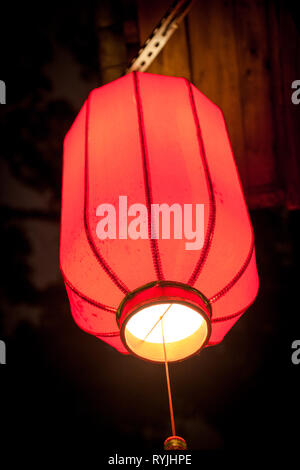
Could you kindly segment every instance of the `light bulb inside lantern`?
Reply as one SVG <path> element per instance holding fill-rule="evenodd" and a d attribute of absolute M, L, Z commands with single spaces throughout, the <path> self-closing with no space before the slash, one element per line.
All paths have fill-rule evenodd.
<path fill-rule="evenodd" d="M 201 348 L 207 337 L 208 331 L 207 323 L 199 310 L 185 304 L 173 302 L 171 303 L 157 303 L 145 306 L 134 313 L 129 319 L 126 325 L 125 332 L 125 337 L 126 343 L 130 350 L 140 357 L 158 362 L 164 362 L 163 339 L 166 346 L 167 359 L 169 362 L 174 361 L 181 360 L 195 353 Z"/>
<path fill-rule="evenodd" d="M 159 343 L 163 342 L 161 321 L 163 322 L 164 338 L 166 343 L 178 341 L 192 334 L 201 326 L 203 319 L 197 312 L 191 308 L 181 304 L 172 303 L 174 304 L 161 304 L 151 305 L 143 309 L 137 314 L 131 317 L 127 325 L 127 329 L 138 338 L 142 340 L 146 338 L 147 342 Z"/>

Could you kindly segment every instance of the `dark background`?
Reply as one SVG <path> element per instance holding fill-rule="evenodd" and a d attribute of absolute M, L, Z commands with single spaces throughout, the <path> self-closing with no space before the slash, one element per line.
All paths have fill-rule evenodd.
<path fill-rule="evenodd" d="M 170 434 L 164 367 L 121 355 L 96 338 L 84 333 L 74 324 L 58 265 L 62 140 L 91 89 L 123 74 L 126 64 L 138 50 L 140 40 L 141 11 L 134 1 L 57 3 L 47 1 L 31 6 L 30 3 L 6 5 L 2 20 L 1 79 L 7 83 L 7 104 L 1 106 L 1 289 L 0 339 L 7 343 L 7 364 L 1 366 L 1 428 L 8 441 L 18 446 L 21 442 L 29 442 L 28 451 L 40 443 L 49 443 L 54 450 L 60 444 L 72 443 L 73 448 L 99 452 L 99 459 L 117 452 L 130 456 L 162 449 L 163 440 Z M 269 199 L 256 194 L 254 200 L 241 155 L 237 159 L 244 173 L 247 196 L 255 232 L 260 291 L 254 304 L 218 346 L 206 349 L 198 356 L 170 367 L 178 435 L 185 437 L 191 450 L 228 450 L 244 449 L 257 455 L 261 448 L 267 454 L 269 449 L 295 450 L 299 443 L 300 411 L 299 410 L 300 365 L 293 365 L 291 359 L 293 340 L 300 339 L 300 314 L 299 313 L 299 188 L 279 167 L 299 168 L 299 148 L 294 146 L 293 158 L 297 158 L 291 167 L 291 154 L 287 148 L 277 168 L 275 197 Z M 289 142 L 299 142 L 299 108 L 291 103 L 289 88 L 280 100 L 285 110 L 291 110 L 295 119 L 286 123 Z M 299 35 L 299 17 L 293 2 L 255 2 L 276 9 L 279 24 L 281 15 L 289 18 Z M 276 93 L 267 98 L 273 107 L 277 99 Z M 274 149 L 285 136 L 275 135 Z M 264 166 L 264 154 L 254 161 Z M 218 16 L 218 4 L 228 7 L 228 2 L 215 2 Z M 172 65 L 168 64 L 168 73 L 172 73 Z M 256 83 L 263 78 L 257 74 Z M 175 34 L 172 47 L 176 47 Z M 296 49 L 299 64 L 299 49 Z"/>

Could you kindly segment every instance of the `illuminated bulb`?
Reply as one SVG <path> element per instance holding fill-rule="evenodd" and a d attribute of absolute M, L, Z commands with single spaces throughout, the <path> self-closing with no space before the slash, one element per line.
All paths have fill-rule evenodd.
<path fill-rule="evenodd" d="M 147 305 L 139 309 L 132 314 L 126 323 L 124 334 L 125 344 L 130 351 L 139 356 L 146 359 L 157 362 L 164 362 L 164 357 L 162 327 L 163 321 L 163 327 L 167 358 L 169 362 L 181 360 L 195 353 L 202 347 L 208 336 L 208 328 L 207 323 L 202 315 L 200 310 L 186 304 L 178 302 L 170 303 L 158 303 Z"/>
<path fill-rule="evenodd" d="M 162 316 L 165 343 L 169 343 L 181 340 L 193 334 L 201 326 L 203 319 L 195 310 L 185 305 L 173 303 L 174 304 L 158 304 L 148 306 L 141 310 L 128 321 L 127 328 L 134 336 L 142 340 L 146 338 L 147 342 L 156 343 L 163 343 L 161 322 L 160 319 Z"/>

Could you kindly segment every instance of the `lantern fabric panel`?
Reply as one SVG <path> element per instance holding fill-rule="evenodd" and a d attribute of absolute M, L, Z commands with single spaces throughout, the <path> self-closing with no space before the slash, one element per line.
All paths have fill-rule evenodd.
<path fill-rule="evenodd" d="M 98 335 L 97 334 L 97 338 L 101 340 L 114 348 L 120 353 L 129 355 L 130 354 L 123 344 L 120 338 L 120 334 L 119 333 L 117 334 L 112 334 L 104 336 Z"/>
<path fill-rule="evenodd" d="M 103 304 L 97 304 L 81 297 L 67 285 L 66 286 L 67 292 L 70 303 L 72 306 L 72 314 L 74 319 L 78 326 L 88 333 L 95 335 L 118 334 L 119 330 L 116 320 L 116 310 Z"/>
<path fill-rule="evenodd" d="M 233 317 L 224 317 L 220 319 L 212 319 L 212 332 L 208 342 L 207 346 L 211 346 L 219 344 L 224 338 L 224 337 L 231 329 L 234 325 L 245 312 L 247 310 L 245 309 L 235 314 L 233 314 Z"/>
<path fill-rule="evenodd" d="M 91 303 L 98 303 L 111 306 L 120 304 L 124 293 L 112 282 L 111 278 L 94 254 L 86 234 L 84 221 L 85 189 L 85 144 L 86 102 L 64 140 L 64 150 L 62 196 L 61 219 L 60 250 L 60 266 L 65 282 L 69 286 L 83 298 L 89 299 Z"/>
<path fill-rule="evenodd" d="M 206 156 L 207 167 L 212 187 L 212 197 L 215 208 L 212 214 L 210 240 L 206 255 L 198 271 L 190 282 L 195 285 L 199 286 L 209 299 L 225 286 L 237 274 L 253 247 L 253 233 L 236 166 L 234 160 L 222 112 L 216 106 L 212 106 L 209 100 L 200 92 L 196 88 L 191 86 L 191 91 L 195 108 L 195 118 L 198 123 Z"/>
<path fill-rule="evenodd" d="M 86 212 L 88 221 L 88 230 L 97 255 L 101 255 L 106 261 L 127 291 L 131 290 L 156 278 L 152 257 L 151 246 L 148 239 L 133 239 L 128 236 L 128 225 L 125 220 L 121 222 L 124 232 L 120 234 L 119 225 L 119 216 L 121 212 L 119 206 L 119 196 L 127 197 L 127 209 L 134 204 L 147 204 L 143 170 L 143 161 L 141 157 L 141 147 L 139 131 L 138 111 L 135 97 L 133 76 L 129 75 L 92 92 L 89 101 L 86 129 L 86 142 L 87 178 L 86 182 L 87 200 Z M 99 218 L 96 214 L 96 208 L 102 203 L 110 203 L 116 208 L 116 217 L 117 232 L 115 239 L 99 240 L 96 231 Z"/>
<path fill-rule="evenodd" d="M 136 74 L 136 86 L 141 118 L 141 126 L 144 138 L 142 151 L 146 153 L 148 179 L 151 192 L 151 202 L 157 204 L 179 204 L 183 209 L 185 204 L 204 204 L 204 233 L 208 229 L 208 213 L 206 209 L 209 205 L 209 194 L 205 179 L 205 173 L 202 163 L 188 91 L 185 79 L 177 79 L 149 74 Z M 160 226 L 160 236 L 156 243 L 160 264 L 160 271 L 157 276 L 160 279 L 168 279 L 187 282 L 199 257 L 199 250 L 186 250 L 187 239 L 163 239 Z M 193 227 L 196 222 L 194 216 Z"/>
<path fill-rule="evenodd" d="M 241 269 L 233 279 L 220 291 L 213 297 L 209 298 L 212 309 L 212 331 L 209 343 L 216 343 L 220 342 L 241 316 L 249 308 L 256 298 L 259 286 L 257 272 L 255 257 L 255 251 L 253 250 L 249 263 L 245 269 Z"/>

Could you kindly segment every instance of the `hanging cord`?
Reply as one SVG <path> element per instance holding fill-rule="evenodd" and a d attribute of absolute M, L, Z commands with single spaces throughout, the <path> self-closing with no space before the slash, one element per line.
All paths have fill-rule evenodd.
<path fill-rule="evenodd" d="M 172 399 L 170 381 L 169 375 L 169 371 L 167 357 L 165 341 L 163 325 L 162 316 L 160 320 L 161 322 L 162 334 L 163 344 L 164 358 L 166 377 L 169 403 L 170 415 L 171 424 L 172 434 L 174 437 L 176 435 L 175 426 L 174 414 L 173 409 Z"/>
<path fill-rule="evenodd" d="M 172 304 L 170 304 L 163 314 L 162 314 L 153 326 L 146 335 L 143 339 L 142 341 L 145 341 L 146 339 L 158 324 L 169 310 L 171 308 Z"/>
<path fill-rule="evenodd" d="M 166 376 L 168 395 L 170 415 L 171 427 L 172 431 L 172 435 L 165 440 L 164 445 L 164 450 L 187 450 L 187 445 L 185 441 L 182 437 L 176 436 L 175 423 L 173 407 L 171 389 L 169 373 L 168 362 L 166 348 L 165 338 L 163 324 L 163 318 L 170 309 L 173 304 L 171 303 L 166 309 L 143 339 L 141 341 L 145 341 L 146 339 L 157 325 L 161 321 L 162 337 L 164 359 Z"/>

